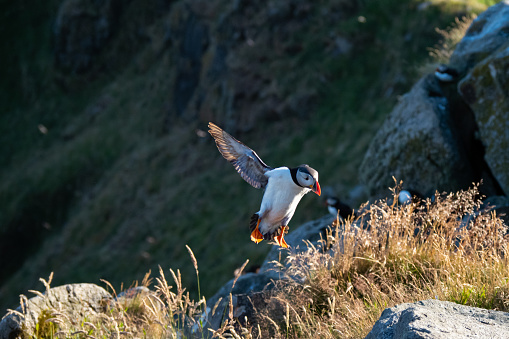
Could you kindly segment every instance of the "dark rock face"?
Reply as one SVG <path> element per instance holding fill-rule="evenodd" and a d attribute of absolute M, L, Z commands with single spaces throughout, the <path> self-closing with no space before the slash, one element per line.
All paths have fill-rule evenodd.
<path fill-rule="evenodd" d="M 475 19 L 465 36 L 457 46 L 450 60 L 450 65 L 466 76 L 458 83 L 458 91 L 462 98 L 469 106 L 473 112 L 479 131 L 479 138 L 485 149 L 485 160 L 498 186 L 498 194 L 504 193 L 509 195 L 509 154 L 506 150 L 509 146 L 509 134 L 507 133 L 509 125 L 509 94 L 508 87 L 509 83 L 507 70 L 509 62 L 509 54 L 507 50 L 509 46 L 509 3 L 501 2 L 490 8 Z"/>
<path fill-rule="evenodd" d="M 433 300 L 426 300 L 410 304 L 401 304 L 384 310 L 380 318 L 365 339 L 420 338 L 438 339 L 471 338 L 509 338 L 509 313 L 464 306 L 445 301 Z"/>
<path fill-rule="evenodd" d="M 57 66 L 73 73 L 81 73 L 89 68 L 95 56 L 105 45 L 115 26 L 114 23 L 118 10 L 117 0 L 102 0 L 98 1 L 86 0 L 68 0 L 63 2 L 60 8 L 55 22 L 54 29 L 55 61 Z"/>
<path fill-rule="evenodd" d="M 168 114 L 167 121 L 171 121 L 176 116 L 185 120 L 194 120 L 209 121 L 211 117 L 228 131 L 245 131 L 251 129 L 257 120 L 277 120 L 290 116 L 306 116 L 316 103 L 317 92 L 306 84 L 301 84 L 297 81 L 290 81 L 291 89 L 278 87 L 272 71 L 271 63 L 277 63 L 279 59 L 302 53 L 303 46 L 287 43 L 305 24 L 312 6 L 308 1 L 293 0 L 283 5 L 252 1 L 231 2 L 221 8 L 221 15 L 212 15 L 216 10 L 206 1 L 197 1 L 188 6 L 179 3 L 172 7 L 168 22 L 171 45 L 169 53 L 174 56 L 179 68 L 174 81 L 173 97 Z M 276 81 L 286 83 L 288 78 L 296 75 L 285 71 Z"/>
<path fill-rule="evenodd" d="M 166 58 L 171 65 L 167 71 L 171 83 L 168 93 L 168 102 L 164 104 L 166 126 L 170 126 L 175 119 L 208 121 L 212 118 L 224 128 L 232 132 L 250 130 L 258 120 L 275 121 L 290 117 L 307 117 L 317 103 L 318 93 L 308 80 L 303 79 L 286 60 L 306 51 L 299 38 L 312 16 L 314 4 L 306 0 L 293 0 L 280 4 L 252 1 L 241 1 L 216 3 L 205 0 L 182 2 L 162 0 L 143 5 L 141 0 L 66 0 L 61 4 L 54 26 L 54 57 L 56 65 L 61 72 L 58 81 L 65 89 L 73 84 L 68 75 L 77 76 L 77 80 L 92 79 L 107 71 L 119 69 L 134 60 L 140 69 L 147 69 L 151 64 L 151 59 Z M 353 47 L 347 38 L 337 38 L 333 54 L 348 54 Z M 349 4 L 338 9 L 342 16 L 355 10 Z M 128 17 L 138 10 L 142 12 L 133 22 L 126 22 Z M 162 17 L 162 27 L 153 27 L 156 17 Z M 279 74 L 275 77 L 275 68 Z"/>
<path fill-rule="evenodd" d="M 175 35 L 183 38 L 179 43 L 178 52 L 178 61 L 179 66 L 174 88 L 174 103 L 176 112 L 178 116 L 182 116 L 186 111 L 187 106 L 199 84 L 202 67 L 202 58 L 204 53 L 208 47 L 209 41 L 209 36 L 208 27 L 192 12 L 186 12 L 187 17 L 179 28 L 180 32 L 175 32 Z"/>
<path fill-rule="evenodd" d="M 494 53 L 476 65 L 458 85 L 460 93 L 472 109 L 479 129 L 479 137 L 485 147 L 485 160 L 494 176 L 505 194 L 509 195 L 509 98 L 509 38 L 507 42 Z"/>

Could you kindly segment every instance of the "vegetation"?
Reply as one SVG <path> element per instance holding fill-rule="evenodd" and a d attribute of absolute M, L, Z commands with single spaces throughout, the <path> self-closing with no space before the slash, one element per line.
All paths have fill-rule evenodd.
<path fill-rule="evenodd" d="M 436 194 L 434 203 L 429 199 L 422 203 L 414 203 L 402 206 L 384 200 L 369 206 L 361 222 L 348 221 L 337 224 L 321 248 L 311 248 L 305 253 L 294 253 L 289 256 L 289 275 L 302 277 L 304 285 L 294 284 L 291 289 L 283 288 L 277 296 L 286 305 L 287 313 L 283 324 L 265 323 L 268 327 L 273 326 L 282 337 L 312 337 L 315 332 L 322 338 L 362 338 L 367 334 L 384 309 L 402 303 L 435 298 L 471 306 L 505 311 L 509 311 L 509 272 L 507 256 L 509 245 L 506 226 L 493 214 L 488 213 L 480 214 L 477 186 L 467 191 L 442 195 Z"/>
<path fill-rule="evenodd" d="M 482 210 L 477 185 L 468 190 L 447 194 L 436 194 L 434 201 L 430 199 L 401 206 L 391 201 L 397 201 L 398 187 L 394 189 L 394 199 L 381 201 L 365 207 L 362 215 L 355 220 L 337 221 L 332 225 L 328 235 L 318 247 L 310 246 L 306 252 L 290 252 L 282 268 L 294 279 L 279 281 L 275 288 L 269 292 L 272 298 L 279 301 L 279 307 L 258 310 L 257 318 L 260 322 L 241 325 L 233 316 L 232 306 L 226 311 L 227 319 L 219 330 L 206 332 L 206 318 L 200 317 L 207 306 L 205 298 L 193 302 L 183 287 L 179 271 L 170 270 L 173 282 L 171 287 L 162 268 L 154 286 L 156 294 L 141 294 L 133 298 L 119 298 L 108 303 L 103 317 L 92 323 L 83 321 L 79 327 L 71 326 L 65 318 L 54 313 L 55 318 L 40 318 L 38 327 L 54 333 L 54 327 L 44 325 L 40 322 L 57 322 L 61 330 L 48 338 L 58 337 L 60 332 L 70 338 L 109 338 L 116 333 L 128 338 L 163 338 L 204 337 L 208 333 L 220 338 L 363 338 L 370 330 L 384 309 L 400 303 L 436 298 L 466 305 L 496 310 L 509 311 L 509 263 L 507 257 L 509 242 L 506 225 L 492 212 L 478 213 Z M 147 275 L 142 285 L 151 286 L 151 280 Z M 213 312 L 224 312 L 213 305 L 208 305 Z M 198 264 L 193 260 L 197 274 Z M 47 337 L 37 333 L 36 338 Z"/>

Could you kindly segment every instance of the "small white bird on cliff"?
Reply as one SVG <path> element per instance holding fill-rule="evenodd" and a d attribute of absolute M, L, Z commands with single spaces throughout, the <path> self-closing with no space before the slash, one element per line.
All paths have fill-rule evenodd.
<path fill-rule="evenodd" d="M 436 68 L 435 73 L 435 77 L 440 81 L 446 83 L 452 82 L 457 80 L 459 75 L 457 71 L 454 69 L 446 65 L 442 64 Z"/>
<path fill-rule="evenodd" d="M 318 172 L 307 165 L 301 165 L 295 168 L 283 167 L 273 168 L 266 165 L 251 148 L 236 139 L 213 123 L 209 123 L 209 132 L 215 140 L 218 149 L 224 158 L 230 162 L 245 181 L 256 188 L 264 188 L 265 192 L 262 199 L 260 210 L 253 215 L 250 222 L 251 240 L 258 243 L 265 239 L 270 240 L 274 239 L 281 247 L 288 248 L 283 236 L 288 229 L 288 224 L 293 216 L 297 206 L 303 196 L 312 191 L 318 195 L 322 194 L 318 179 Z"/>

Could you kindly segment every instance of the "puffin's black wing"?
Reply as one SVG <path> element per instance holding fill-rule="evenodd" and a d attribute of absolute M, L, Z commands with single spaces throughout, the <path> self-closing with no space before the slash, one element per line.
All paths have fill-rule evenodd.
<path fill-rule="evenodd" d="M 210 122 L 209 123 L 209 132 L 215 140 L 217 146 L 223 157 L 231 163 L 244 180 L 254 187 L 257 188 L 263 188 L 268 184 L 268 179 L 265 175 L 266 172 L 273 169 L 264 163 L 252 149 L 236 139 L 216 125 Z"/>

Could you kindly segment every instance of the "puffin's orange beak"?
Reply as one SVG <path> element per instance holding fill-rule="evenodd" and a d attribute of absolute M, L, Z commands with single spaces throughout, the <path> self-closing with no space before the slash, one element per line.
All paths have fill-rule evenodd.
<path fill-rule="evenodd" d="M 321 189 L 318 181 L 316 181 L 315 184 L 312 189 L 314 193 L 316 193 L 319 197 L 321 194 Z"/>

